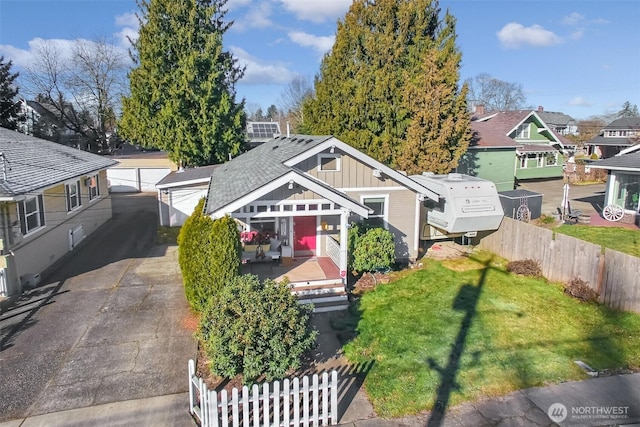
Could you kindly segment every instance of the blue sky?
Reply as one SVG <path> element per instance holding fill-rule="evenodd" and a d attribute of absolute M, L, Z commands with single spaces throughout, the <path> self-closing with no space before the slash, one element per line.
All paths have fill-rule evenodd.
<path fill-rule="evenodd" d="M 529 104 L 534 107 L 541 106 L 548 111 L 562 111 L 578 119 L 618 111 L 625 100 L 640 105 L 640 1 L 585 0 L 581 1 L 443 0 L 439 3 L 443 10 L 448 9 L 457 19 L 458 44 L 463 54 L 461 76 L 463 80 L 485 72 L 504 81 L 522 84 Z M 297 74 L 311 78 L 318 72 L 322 55 L 332 47 L 337 22 L 347 10 L 352 0 L 230 0 L 227 4 L 229 11 L 227 18 L 236 21 L 225 37 L 225 45 L 246 68 L 245 76 L 237 86 L 238 95 L 245 98 L 249 109 L 260 107 L 264 110 L 271 104 L 279 105 L 283 89 Z M 126 36 L 135 36 L 137 28 L 135 13 L 138 9 L 135 0 L 0 0 L 0 54 L 13 61 L 15 72 L 30 63 L 32 49 L 38 39 L 49 40 L 68 50 L 71 41 L 78 38 L 93 39 L 106 37 L 121 48 L 124 56 L 128 45 Z"/>

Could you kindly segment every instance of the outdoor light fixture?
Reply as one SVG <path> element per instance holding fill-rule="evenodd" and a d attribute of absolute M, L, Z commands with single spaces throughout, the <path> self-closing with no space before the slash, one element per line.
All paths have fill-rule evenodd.
<path fill-rule="evenodd" d="M 291 190 L 294 188 L 294 181 L 292 180 L 290 180 L 288 184 L 288 189 Z"/>
<path fill-rule="evenodd" d="M 332 145 L 330 149 L 330 153 L 333 154 L 335 151 L 335 145 Z"/>
<path fill-rule="evenodd" d="M 373 169 L 373 176 L 377 178 L 380 178 L 382 175 L 382 171 L 378 169 Z"/>

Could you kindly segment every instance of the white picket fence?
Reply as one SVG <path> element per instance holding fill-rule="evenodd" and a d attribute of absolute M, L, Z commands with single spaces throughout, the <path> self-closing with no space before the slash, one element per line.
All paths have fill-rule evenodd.
<path fill-rule="evenodd" d="M 202 427 L 252 427 L 260 427 L 319 426 L 336 425 L 338 421 L 338 385 L 337 372 L 325 373 L 320 377 L 316 374 L 311 377 L 294 378 L 293 380 L 286 379 L 282 382 L 264 383 L 261 387 L 254 384 L 251 389 L 245 385 L 241 391 L 234 387 L 230 397 L 225 389 L 221 391 L 208 390 L 206 384 L 195 374 L 195 362 L 191 359 L 188 364 L 189 374 L 189 389 L 190 411 L 199 421 Z"/>

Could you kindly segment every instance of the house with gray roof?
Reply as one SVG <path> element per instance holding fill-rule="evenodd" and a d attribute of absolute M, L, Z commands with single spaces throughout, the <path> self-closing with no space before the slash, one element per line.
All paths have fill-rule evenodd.
<path fill-rule="evenodd" d="M 588 148 L 589 154 L 596 153 L 600 159 L 605 159 L 614 156 L 626 148 L 630 147 L 640 142 L 640 117 L 623 117 L 613 121 L 602 129 L 600 134 L 585 143 Z"/>
<path fill-rule="evenodd" d="M 213 169 L 204 212 L 213 218 L 230 215 L 238 222 L 241 233 L 267 235 L 278 240 L 283 257 L 302 258 L 306 257 L 327 258 L 336 266 L 344 282 L 347 275 L 347 231 L 351 223 L 363 220 L 389 230 L 394 235 L 396 259 L 400 261 L 414 260 L 422 255 L 429 240 L 459 236 L 471 230 L 452 229 L 455 218 L 446 216 L 455 203 L 451 196 L 435 191 L 423 182 L 391 168 L 332 136 L 291 135 L 276 137 Z M 497 228 L 503 215 L 500 205 L 485 207 L 485 197 L 474 193 L 479 186 L 470 186 L 460 196 L 463 203 L 470 204 L 459 213 L 475 218 L 488 213 L 474 208 L 478 205 L 497 218 L 493 230 Z M 452 179 L 464 179 L 458 173 Z M 475 221 L 471 227 L 475 229 L 480 222 Z M 495 191 L 493 184 L 485 181 Z"/>
<path fill-rule="evenodd" d="M 108 158 L 23 134 L 18 132 L 0 128 L 0 220 L 2 224 L 0 230 L 2 242 L 0 256 L 0 297 L 20 293 L 24 287 L 36 285 L 43 273 L 69 252 L 74 250 L 84 238 L 90 235 L 112 216 L 111 201 L 109 196 L 106 169 L 117 162 Z"/>
<path fill-rule="evenodd" d="M 613 157 L 589 163 L 589 168 L 603 169 L 608 171 L 603 214 L 605 218 L 618 221 L 622 220 L 633 221 L 640 212 L 640 143 L 622 151 Z"/>

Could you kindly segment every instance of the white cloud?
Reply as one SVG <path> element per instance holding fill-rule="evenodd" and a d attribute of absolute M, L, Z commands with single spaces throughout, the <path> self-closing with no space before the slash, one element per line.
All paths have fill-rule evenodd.
<path fill-rule="evenodd" d="M 582 97 L 578 96 L 579 97 L 575 97 L 566 103 L 569 105 L 574 106 L 590 107 L 594 105 L 594 103 L 588 101 Z"/>
<path fill-rule="evenodd" d="M 335 41 L 335 36 L 317 36 L 303 32 L 299 31 L 293 31 L 288 33 L 289 39 L 293 42 L 301 46 L 306 47 L 310 47 L 312 48 L 321 55 L 329 51 L 332 47 Z"/>
<path fill-rule="evenodd" d="M 238 9 L 239 9 L 248 5 L 251 4 L 251 0 L 229 0 L 226 5 L 226 8 L 231 11 Z"/>
<path fill-rule="evenodd" d="M 558 44 L 562 42 L 561 38 L 552 32 L 536 24 L 529 27 L 524 27 L 521 23 L 513 22 L 505 25 L 497 34 L 498 38 L 504 47 L 514 49 L 524 46 L 544 47 Z"/>
<path fill-rule="evenodd" d="M 139 22 L 135 13 L 129 12 L 115 17 L 115 23 L 116 27 L 121 27 L 123 28 L 119 31 L 113 34 L 117 40 L 120 48 L 127 49 L 131 47 L 131 43 L 129 39 L 134 42 L 138 39 L 139 33 Z"/>
<path fill-rule="evenodd" d="M 131 12 L 120 15 L 115 16 L 115 25 L 118 27 L 126 27 L 134 29 L 138 29 L 139 25 L 138 18 L 134 12 Z"/>
<path fill-rule="evenodd" d="M 298 18 L 296 19 L 311 21 L 316 23 L 320 23 L 328 21 L 335 21 L 344 16 L 351 5 L 353 0 L 277 0 L 284 6 L 286 10 L 294 14 Z"/>
<path fill-rule="evenodd" d="M 284 64 L 276 62 L 272 63 L 266 63 L 251 55 L 242 48 L 235 46 L 231 46 L 229 50 L 232 52 L 241 67 L 246 67 L 245 73 L 240 83 L 247 84 L 285 84 L 291 81 L 295 74 L 288 69 Z"/>
<path fill-rule="evenodd" d="M 570 38 L 574 40 L 578 40 L 582 38 L 584 35 L 584 30 L 582 29 L 575 31 L 572 34 L 571 32 Z"/>
<path fill-rule="evenodd" d="M 569 15 L 565 16 L 562 20 L 562 24 L 569 26 L 575 26 L 579 24 L 584 22 L 585 18 L 585 16 L 579 13 L 575 12 L 574 12 Z"/>
<path fill-rule="evenodd" d="M 272 14 L 271 4 L 267 2 L 262 2 L 254 7 L 249 9 L 247 13 L 240 18 L 235 20 L 232 29 L 239 31 L 244 31 L 251 28 L 267 28 L 275 25 L 274 24 L 270 17 Z"/>

